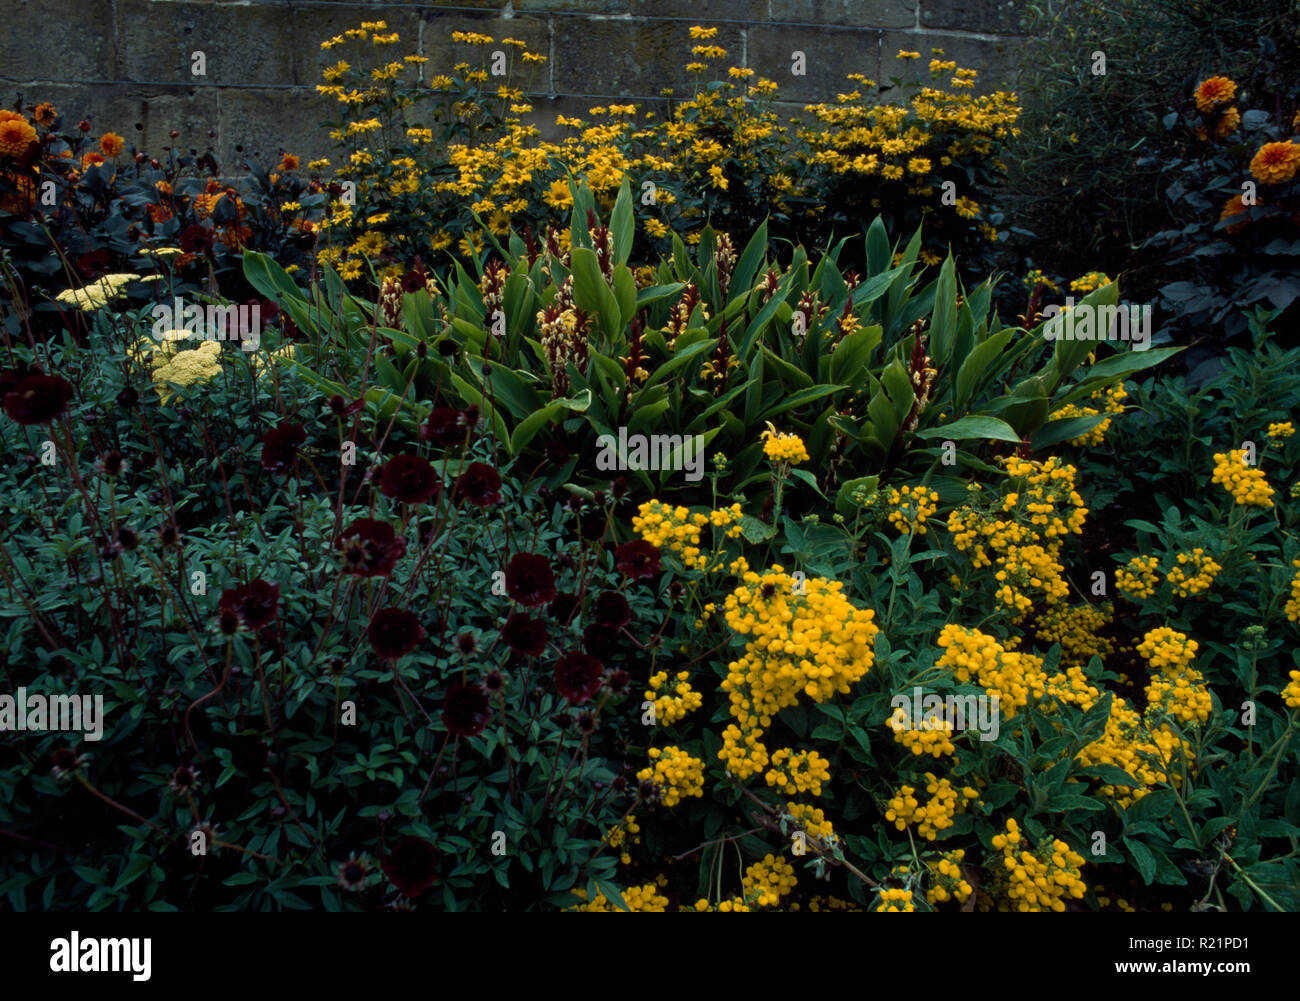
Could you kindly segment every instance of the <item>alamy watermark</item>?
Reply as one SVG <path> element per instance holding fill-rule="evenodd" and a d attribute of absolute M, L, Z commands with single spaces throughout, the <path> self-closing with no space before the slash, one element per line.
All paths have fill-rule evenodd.
<path fill-rule="evenodd" d="M 176 331 L 184 331 L 190 340 L 238 340 L 243 351 L 254 351 L 260 346 L 261 320 L 261 307 L 259 303 L 231 305 L 186 303 L 177 296 L 172 304 L 158 303 L 151 309 L 154 320 L 151 333 L 154 339 L 161 342 L 176 336 Z"/>
<path fill-rule="evenodd" d="M 55 973 L 114 972 L 131 972 L 133 981 L 140 982 L 148 981 L 151 976 L 151 938 L 103 938 L 89 937 L 82 939 L 78 931 L 71 931 L 69 938 L 56 938 L 51 941 L 50 970 Z"/>
<path fill-rule="evenodd" d="M 1151 345 L 1152 305 L 1123 304 L 1105 305 L 1075 304 L 1073 297 L 1067 295 L 1065 307 L 1052 304 L 1045 307 L 1041 315 L 1048 320 L 1043 333 L 1047 341 L 1127 341 L 1132 343 L 1134 351 L 1146 351 Z"/>
<path fill-rule="evenodd" d="M 890 700 L 894 711 L 887 723 L 897 732 L 909 730 L 945 730 L 952 731 L 975 730 L 983 741 L 997 740 L 1000 729 L 999 697 L 997 693 L 981 695 L 925 694 L 920 686 L 914 686 L 911 694 L 899 693 Z"/>
<path fill-rule="evenodd" d="M 21 686 L 15 695 L 0 694 L 0 732 L 43 732 L 66 731 L 82 733 L 88 742 L 102 739 L 104 726 L 103 695 L 53 694 L 29 693 Z"/>
<path fill-rule="evenodd" d="M 611 434 L 602 434 L 597 439 L 598 453 L 596 459 L 597 469 L 601 471 L 647 470 L 652 471 L 684 471 L 686 481 L 697 482 L 704 477 L 704 444 L 699 436 L 629 434 L 626 427 L 619 427 L 617 437 Z"/>

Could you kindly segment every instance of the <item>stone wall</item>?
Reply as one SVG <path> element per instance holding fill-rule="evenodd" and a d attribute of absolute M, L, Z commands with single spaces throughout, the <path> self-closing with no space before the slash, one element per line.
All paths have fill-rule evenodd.
<path fill-rule="evenodd" d="M 337 116 L 338 104 L 315 93 L 321 69 L 338 55 L 320 50 L 319 42 L 365 20 L 384 19 L 402 38 L 392 51 L 427 55 L 424 73 L 438 73 L 466 56 L 462 45 L 455 53 L 449 35 L 458 30 L 526 40 L 531 50 L 548 55 L 529 94 L 540 128 L 552 128 L 556 114 L 585 115 L 588 107 L 614 97 L 651 104 L 665 87 L 688 88 L 689 26 L 716 25 L 730 65 L 746 66 L 778 82 L 790 110 L 850 88 L 844 74 L 855 71 L 881 81 L 902 70 L 895 55 L 901 48 L 922 52 L 922 70 L 932 47 L 981 72 L 980 89 L 1012 86 L 1020 0 L 472 0 L 364 3 L 329 0 L 0 0 L 0 96 L 5 107 L 50 100 L 70 119 L 89 118 L 97 131 L 113 129 L 139 148 L 155 152 L 170 144 L 169 130 L 179 130 L 181 148 L 214 149 L 222 166 L 236 166 L 247 152 L 269 159 L 283 149 L 308 157 L 324 154 L 331 143 L 320 123 Z M 806 54 L 806 75 L 791 74 L 795 50 Z M 204 53 L 205 76 L 193 75 L 195 51 Z"/>

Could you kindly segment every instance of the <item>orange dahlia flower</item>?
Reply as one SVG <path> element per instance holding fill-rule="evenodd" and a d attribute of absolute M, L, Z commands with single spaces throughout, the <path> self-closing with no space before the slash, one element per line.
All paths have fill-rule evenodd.
<path fill-rule="evenodd" d="M 21 157 L 28 153 L 38 141 L 36 131 L 21 115 L 14 118 L 0 119 L 0 156 Z"/>
<path fill-rule="evenodd" d="M 115 157 L 121 154 L 125 148 L 125 140 L 119 135 L 112 132 L 108 132 L 103 135 L 100 140 L 100 149 L 106 157 Z"/>
<path fill-rule="evenodd" d="M 1195 93 L 1196 105 L 1199 111 L 1208 113 L 1233 99 L 1236 94 L 1236 84 L 1231 79 L 1221 76 L 1216 76 L 1207 79 L 1198 86 Z"/>
<path fill-rule="evenodd" d="M 1289 182 L 1300 168 L 1300 147 L 1289 141 L 1266 143 L 1256 154 L 1250 164 L 1250 172 L 1264 184 L 1276 184 Z"/>

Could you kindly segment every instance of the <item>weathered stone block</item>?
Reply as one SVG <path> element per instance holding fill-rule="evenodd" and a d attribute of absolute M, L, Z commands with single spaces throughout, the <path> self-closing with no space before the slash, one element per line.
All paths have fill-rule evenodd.
<path fill-rule="evenodd" d="M 628 14 L 631 0 L 514 0 L 513 9 L 518 12 L 559 12 L 579 14 Z"/>
<path fill-rule="evenodd" d="M 291 8 L 261 4 L 252 6 L 147 0 L 118 0 L 116 7 L 116 32 L 119 78 L 133 81 L 201 86 L 292 82 L 292 58 L 300 43 L 290 32 Z M 201 66 L 194 53 L 202 53 Z M 202 69 L 204 75 L 196 75 L 195 68 Z"/>
<path fill-rule="evenodd" d="M 6 79 L 18 81 L 45 79 L 74 80 L 110 80 L 115 78 L 116 45 L 114 40 L 112 7 L 107 3 L 86 4 L 71 0 L 6 0 L 3 10 L 3 29 L 0 33 L 0 73 Z"/>
<path fill-rule="evenodd" d="M 631 0 L 631 14 L 638 17 L 655 18 L 690 18 L 692 23 L 709 28 L 711 20 L 724 21 L 762 21 L 766 19 L 768 10 L 768 0 Z"/>
<path fill-rule="evenodd" d="M 681 93 L 690 89 L 701 77 L 686 70 L 686 64 L 692 61 L 691 47 L 697 43 L 690 38 L 688 23 L 678 21 L 598 20 L 578 22 L 557 18 L 554 23 L 554 80 L 558 93 L 657 98 L 663 88 L 671 87 Z M 741 30 L 731 25 L 722 25 L 717 37 L 710 42 L 727 50 L 727 57 L 712 63 L 724 77 L 727 67 L 742 64 L 743 47 Z"/>
<path fill-rule="evenodd" d="M 775 80 L 779 86 L 778 98 L 787 101 L 832 101 L 836 94 L 852 90 L 856 85 L 845 77 L 850 73 L 861 73 L 873 79 L 879 79 L 880 32 L 871 30 L 838 30 L 823 28 L 796 28 L 767 26 L 752 28 L 748 34 L 748 64 L 760 76 Z M 795 75 L 797 53 L 803 53 L 803 75 Z"/>
<path fill-rule="evenodd" d="M 770 21 L 852 26 L 872 28 L 909 28 L 915 26 L 918 0 L 771 0 L 769 17 Z"/>
<path fill-rule="evenodd" d="M 218 103 L 217 150 L 218 160 L 224 172 L 239 173 L 245 156 L 251 156 L 266 167 L 278 160 L 281 150 L 298 155 L 303 164 L 322 155 L 338 161 L 328 131 L 321 123 L 337 115 L 338 104 L 307 89 L 223 89 Z"/>
<path fill-rule="evenodd" d="M 985 33 L 1000 33 L 1013 34 L 1019 32 L 1019 19 L 1024 7 L 1023 0 L 921 0 L 921 26 Z"/>

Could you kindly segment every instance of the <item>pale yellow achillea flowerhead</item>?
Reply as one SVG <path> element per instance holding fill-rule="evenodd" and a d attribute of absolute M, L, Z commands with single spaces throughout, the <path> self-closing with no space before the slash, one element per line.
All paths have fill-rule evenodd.
<path fill-rule="evenodd" d="M 176 395 L 169 384 L 173 383 L 185 387 L 210 380 L 221 372 L 220 358 L 222 346 L 214 341 L 203 341 L 194 350 L 174 351 L 168 345 L 155 354 L 155 363 L 158 359 L 158 354 L 166 353 L 162 364 L 155 364 L 153 371 L 153 379 L 162 403 L 166 403 Z"/>

